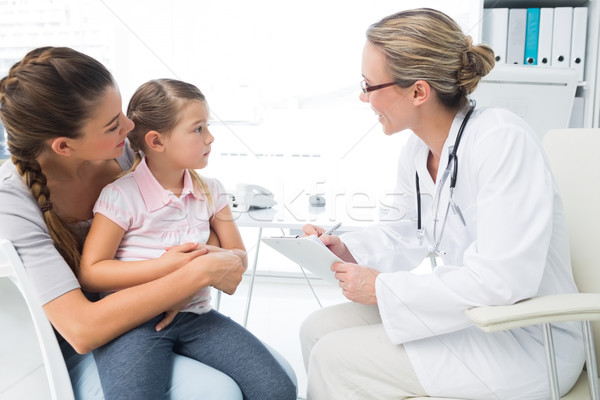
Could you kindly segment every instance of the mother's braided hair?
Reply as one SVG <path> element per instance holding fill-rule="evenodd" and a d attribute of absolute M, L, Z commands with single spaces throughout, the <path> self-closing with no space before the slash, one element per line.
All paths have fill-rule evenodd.
<path fill-rule="evenodd" d="M 47 140 L 60 137 L 77 138 L 81 136 L 82 127 L 91 117 L 95 107 L 107 88 L 114 85 L 114 80 L 106 68 L 98 61 L 73 49 L 62 47 L 43 47 L 32 50 L 20 61 L 11 67 L 7 76 L 0 80 L 0 116 L 6 131 L 7 142 L 12 161 L 38 204 L 55 246 L 72 269 L 77 272 L 79 264 L 82 241 L 67 225 L 78 221 L 65 221 L 56 214 L 51 199 L 46 177 L 36 159 L 44 150 L 48 150 Z"/>

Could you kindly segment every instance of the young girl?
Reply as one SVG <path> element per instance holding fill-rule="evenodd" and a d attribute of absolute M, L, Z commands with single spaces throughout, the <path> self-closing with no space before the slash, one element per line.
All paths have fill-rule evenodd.
<path fill-rule="evenodd" d="M 188 256 L 171 248 L 187 242 L 202 243 L 195 249 L 198 257 L 207 252 L 233 267 L 241 263 L 246 267 L 246 252 L 226 199 L 223 187 L 217 180 L 201 178 L 193 170 L 206 167 L 214 138 L 208 129 L 209 110 L 204 96 L 195 86 L 181 81 L 162 79 L 148 82 L 140 87 L 133 96 L 128 107 L 128 116 L 136 125 L 128 136 L 133 148 L 138 154 L 132 171 L 104 188 L 94 208 L 95 216 L 83 249 L 79 280 L 89 290 L 109 292 L 152 281 L 170 272 L 179 263 L 172 261 Z M 94 351 L 104 393 L 107 399 L 124 398 L 163 398 L 170 378 L 169 373 L 174 353 L 182 354 L 202 362 L 231 376 L 239 385 L 246 399 L 296 399 L 296 389 L 290 378 L 265 346 L 253 335 L 232 320 L 211 309 L 209 285 L 181 305 L 183 311 L 174 310 L 159 316 Z M 213 231 L 211 242 L 220 247 L 208 244 Z"/>

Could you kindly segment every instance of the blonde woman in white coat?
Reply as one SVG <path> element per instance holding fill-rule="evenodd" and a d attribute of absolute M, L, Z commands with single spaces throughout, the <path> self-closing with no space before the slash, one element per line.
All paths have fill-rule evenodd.
<path fill-rule="evenodd" d="M 453 20 L 439 11 L 419 8 L 394 14 L 369 27 L 362 60 L 363 90 L 360 99 L 371 104 L 387 136 L 409 128 L 413 133 L 399 157 L 394 213 L 399 217 L 393 221 L 339 236 L 323 235 L 320 239 L 345 262 L 332 265 L 343 293 L 351 302 L 316 311 L 302 325 L 300 335 L 307 372 L 309 399 L 400 399 L 418 396 L 456 397 L 466 399 L 548 399 L 549 395 L 541 327 L 531 327 L 491 334 L 476 329 L 463 314 L 469 308 L 485 305 L 508 305 L 533 296 L 577 291 L 571 272 L 567 233 L 561 201 L 538 138 L 524 121 L 507 110 L 473 108 L 467 97 L 494 65 L 494 53 L 485 45 L 474 46 Z M 558 324 L 553 328 L 561 392 L 567 392 L 577 379 L 584 362 L 580 328 L 572 324 Z M 441 260 L 430 274 L 416 274 L 411 272 L 429 253 Z M 307 234 L 323 234 L 322 228 L 308 225 L 304 229 Z"/>

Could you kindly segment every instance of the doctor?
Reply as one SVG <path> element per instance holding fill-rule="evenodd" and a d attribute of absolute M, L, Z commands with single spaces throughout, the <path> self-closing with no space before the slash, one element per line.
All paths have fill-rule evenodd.
<path fill-rule="evenodd" d="M 474 45 L 450 17 L 432 9 L 416 9 L 393 14 L 368 28 L 362 63 L 362 101 L 371 103 L 387 136 L 409 128 L 414 133 L 402 150 L 398 166 L 395 209 L 397 220 L 340 236 L 322 235 L 322 241 L 345 262 L 332 265 L 343 293 L 351 302 L 316 311 L 302 324 L 300 335 L 307 372 L 309 399 L 398 399 L 416 396 L 458 397 L 465 399 L 548 399 L 549 395 L 541 327 L 531 327 L 490 334 L 473 326 L 463 312 L 471 307 L 487 305 L 507 305 L 534 296 L 577 291 L 571 272 L 567 233 L 561 201 L 538 138 L 524 121 L 508 110 L 475 108 L 466 98 L 494 65 L 494 53 L 486 45 Z M 578 325 L 559 324 L 553 330 L 559 367 L 560 387 L 564 393 L 573 386 L 582 368 L 584 357 Z M 429 274 L 417 274 L 410 272 L 430 254 L 440 260 Z M 308 225 L 304 229 L 307 234 L 323 234 L 322 228 Z"/>

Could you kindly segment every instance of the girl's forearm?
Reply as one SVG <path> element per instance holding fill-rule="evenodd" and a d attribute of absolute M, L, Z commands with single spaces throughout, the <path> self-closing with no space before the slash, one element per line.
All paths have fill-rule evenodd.
<path fill-rule="evenodd" d="M 103 292 L 120 290 L 126 288 L 146 283 L 162 277 L 172 272 L 181 266 L 174 263 L 170 263 L 160 258 L 148 260 L 136 261 L 103 260 L 92 264 L 82 264 L 78 278 L 83 288 L 89 291 Z"/>

